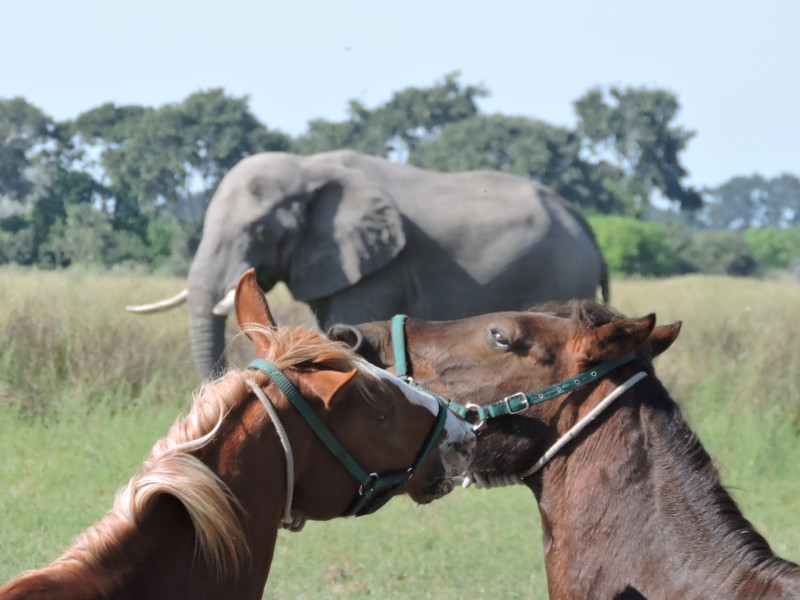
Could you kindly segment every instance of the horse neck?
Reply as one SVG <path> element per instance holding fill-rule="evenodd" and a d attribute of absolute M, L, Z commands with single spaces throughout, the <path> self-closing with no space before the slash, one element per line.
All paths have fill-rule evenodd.
<path fill-rule="evenodd" d="M 253 570 L 263 572 L 263 577 L 248 574 L 235 581 L 230 578 L 218 580 L 213 571 L 202 566 L 203 559 L 197 555 L 194 528 L 185 510 L 173 497 L 160 498 L 135 527 L 125 524 L 113 543 L 104 546 L 102 554 L 74 546 L 48 567 L 26 573 L 0 588 L 0 598 L 7 600 L 25 599 L 30 600 L 97 600 L 115 597 L 157 599 L 191 598 L 195 599 L 228 597 L 261 598 L 277 531 L 262 532 L 262 545 L 269 546 L 269 558 L 265 563 L 263 551 L 260 568 Z M 118 527 L 117 523 L 109 522 L 114 516 L 108 516 L 93 528 Z"/>
<path fill-rule="evenodd" d="M 583 597 L 611 597 L 634 589 L 648 598 L 670 597 L 693 598 L 720 597 L 741 598 L 770 597 L 773 590 L 787 589 L 785 585 L 800 587 L 800 568 L 774 556 L 765 540 L 756 532 L 721 485 L 718 472 L 662 385 L 652 376 L 638 383 L 636 388 L 621 399 L 607 418 L 573 442 L 572 450 L 543 473 L 541 487 L 534 487 L 540 506 L 544 532 L 545 561 L 552 598 Z M 608 384 L 600 393 L 609 393 L 614 385 Z"/>
<path fill-rule="evenodd" d="M 113 510 L 83 533 L 72 547 L 48 567 L 25 573 L 0 589 L 0 596 L 5 600 L 14 598 L 39 599 L 57 598 L 67 600 L 74 598 L 89 599 L 131 595 L 137 589 L 137 577 L 146 575 L 158 579 L 158 571 L 163 566 L 176 567 L 185 553 L 189 539 L 194 535 L 187 517 L 176 505 L 165 498 L 157 500 L 136 525 Z M 158 549 L 167 546 L 176 551 L 158 554 Z M 154 558 L 157 553 L 162 564 L 156 564 Z"/>
<path fill-rule="evenodd" d="M 225 440 L 247 440 L 236 453 L 231 453 L 228 445 L 214 441 L 202 450 L 203 460 L 216 472 L 238 500 L 245 517 L 246 536 L 251 555 L 236 581 L 231 576 L 219 578 L 198 553 L 195 527 L 186 509 L 175 497 L 165 494 L 158 496 L 134 524 L 113 510 L 81 536 L 76 544 L 50 566 L 24 574 L 0 588 L 0 597 L 4 600 L 27 599 L 89 600 L 112 597 L 159 599 L 190 598 L 196 599 L 228 597 L 257 599 L 261 597 L 271 563 L 285 499 L 285 464 L 280 444 L 275 435 L 252 435 L 255 429 L 264 426 L 263 410 L 255 403 L 239 415 L 231 415 L 218 437 Z M 91 543 L 92 539 L 105 541 L 99 544 Z"/>

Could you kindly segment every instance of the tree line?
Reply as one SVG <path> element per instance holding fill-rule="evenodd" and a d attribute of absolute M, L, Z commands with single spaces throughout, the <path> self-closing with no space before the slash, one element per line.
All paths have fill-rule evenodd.
<path fill-rule="evenodd" d="M 222 176 L 243 157 L 262 151 L 285 151 L 303 154 L 346 148 L 441 171 L 492 169 L 521 175 L 552 187 L 591 218 L 603 248 L 617 272 L 652 275 L 711 270 L 749 274 L 773 268 L 788 268 L 800 261 L 800 243 L 794 239 L 800 216 L 800 180 L 790 173 L 769 180 L 758 175 L 737 177 L 715 188 L 698 190 L 687 185 L 682 154 L 694 134 L 675 123 L 681 106 L 674 94 L 662 89 L 608 87 L 591 89 L 575 101 L 576 127 L 569 128 L 526 117 L 481 113 L 477 102 L 490 92 L 484 86 L 463 84 L 458 73 L 450 73 L 430 87 L 407 87 L 373 109 L 351 99 L 344 121 L 310 120 L 305 132 L 294 137 L 268 127 L 251 113 L 248 98 L 231 96 L 222 89 L 197 91 L 180 102 L 159 107 L 102 105 L 66 121 L 56 121 L 23 98 L 0 99 L 0 262 L 53 268 L 78 263 L 106 266 L 128 263 L 180 273 L 186 269 L 199 240 L 205 207 Z M 703 259 L 720 250 L 708 241 L 715 237 L 738 259 L 709 266 Z M 680 259 L 669 264 L 640 258 L 661 253 Z"/>

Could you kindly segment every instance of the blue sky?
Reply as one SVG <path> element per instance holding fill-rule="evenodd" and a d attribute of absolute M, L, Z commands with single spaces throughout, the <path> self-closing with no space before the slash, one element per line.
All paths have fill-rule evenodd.
<path fill-rule="evenodd" d="M 297 135 L 311 118 L 344 119 L 348 100 L 355 97 L 372 108 L 406 86 L 430 86 L 446 73 L 460 69 L 463 83 L 486 85 L 492 94 L 481 102 L 482 112 L 529 116 L 562 125 L 574 126 L 573 101 L 594 85 L 662 87 L 676 94 L 683 107 L 677 123 L 698 133 L 682 157 L 694 186 L 714 186 L 735 175 L 800 173 L 800 1 L 772 0 L 765 2 L 682 0 L 659 2 L 628 0 L 540 2 L 536 0 L 395 0 L 157 1 L 116 2 L 107 0 L 0 0 L 0 98 L 22 96 L 57 119 L 72 118 L 105 102 L 154 106 L 180 101 L 194 91 L 222 86 L 229 94 L 249 96 L 252 110 L 267 126 Z"/>

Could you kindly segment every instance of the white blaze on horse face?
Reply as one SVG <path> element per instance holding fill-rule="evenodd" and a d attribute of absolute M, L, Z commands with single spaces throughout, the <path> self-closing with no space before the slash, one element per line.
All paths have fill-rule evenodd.
<path fill-rule="evenodd" d="M 445 424 L 444 433 L 439 444 L 440 454 L 447 478 L 458 475 L 465 471 L 474 457 L 477 444 L 475 435 L 470 425 L 449 410 Z M 432 414 L 434 418 L 438 415 L 440 408 L 439 400 L 430 394 L 406 383 L 391 373 L 377 367 L 366 361 L 358 360 L 358 367 L 379 379 L 387 381 L 399 388 L 410 403 L 427 408 Z"/>

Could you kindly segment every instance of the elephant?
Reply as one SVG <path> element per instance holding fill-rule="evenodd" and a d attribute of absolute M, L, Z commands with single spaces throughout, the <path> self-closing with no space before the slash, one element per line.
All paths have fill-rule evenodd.
<path fill-rule="evenodd" d="M 255 154 L 240 161 L 222 178 L 208 206 L 202 236 L 188 274 L 188 288 L 169 303 L 138 307 L 142 313 L 184 301 L 188 304 L 191 351 L 200 374 L 207 377 L 223 366 L 225 307 L 232 301 L 220 302 L 250 267 L 255 268 L 260 287 L 268 290 L 278 281 L 284 281 L 295 298 L 310 305 L 322 329 L 339 322 L 351 323 L 386 319 L 398 312 L 429 320 L 456 319 L 488 312 L 523 309 L 545 301 L 596 297 L 598 286 L 608 302 L 608 269 L 589 225 L 576 209 L 552 190 L 529 179 L 490 170 L 443 174 L 344 149 L 307 156 L 278 152 Z"/>

